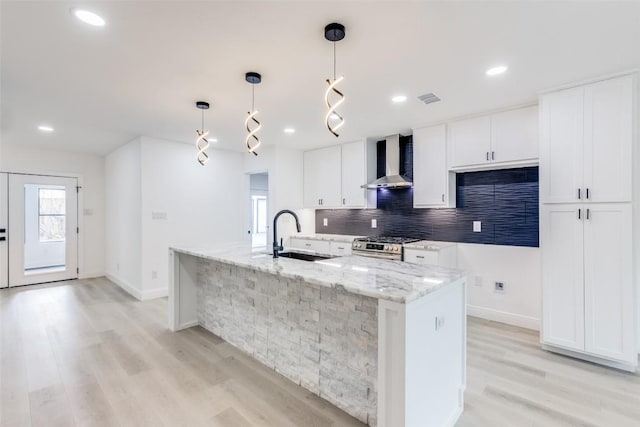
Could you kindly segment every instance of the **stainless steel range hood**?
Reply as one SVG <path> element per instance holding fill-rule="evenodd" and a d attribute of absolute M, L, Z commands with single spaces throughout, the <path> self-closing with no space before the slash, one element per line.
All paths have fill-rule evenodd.
<path fill-rule="evenodd" d="M 362 186 L 362 188 L 375 189 L 380 188 L 395 189 L 412 187 L 413 183 L 401 176 L 399 172 L 400 160 L 400 144 L 399 135 L 393 135 L 386 138 L 385 172 L 385 176 Z"/>

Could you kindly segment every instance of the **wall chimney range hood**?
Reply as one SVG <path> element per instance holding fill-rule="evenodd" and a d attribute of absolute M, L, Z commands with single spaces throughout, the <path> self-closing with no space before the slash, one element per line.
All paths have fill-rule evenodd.
<path fill-rule="evenodd" d="M 374 181 L 362 186 L 362 188 L 372 189 L 383 188 L 392 189 L 409 188 L 413 186 L 413 183 L 401 176 L 399 172 L 400 166 L 400 135 L 393 135 L 385 138 L 386 142 L 385 165 L 385 176 L 379 178 Z"/>

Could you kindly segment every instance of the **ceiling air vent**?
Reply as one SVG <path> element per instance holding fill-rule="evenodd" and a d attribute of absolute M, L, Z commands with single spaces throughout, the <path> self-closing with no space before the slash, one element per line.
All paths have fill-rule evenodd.
<path fill-rule="evenodd" d="M 419 96 L 418 97 L 418 101 L 419 100 L 425 104 L 429 104 L 440 101 L 441 99 L 433 93 L 429 93 Z"/>

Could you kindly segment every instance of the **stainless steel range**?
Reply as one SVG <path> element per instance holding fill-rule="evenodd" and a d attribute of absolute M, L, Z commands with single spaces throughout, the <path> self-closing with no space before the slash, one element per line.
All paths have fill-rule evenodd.
<path fill-rule="evenodd" d="M 352 244 L 352 253 L 355 255 L 359 255 L 386 259 L 395 260 L 403 260 L 403 244 L 418 241 L 419 239 L 396 237 L 378 236 L 380 237 L 374 237 L 356 238 Z"/>

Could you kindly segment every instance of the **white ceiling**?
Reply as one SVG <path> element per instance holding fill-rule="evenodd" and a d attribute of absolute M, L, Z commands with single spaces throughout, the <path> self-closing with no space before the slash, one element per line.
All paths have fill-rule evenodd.
<path fill-rule="evenodd" d="M 394 133 L 444 119 L 534 101 L 541 89 L 640 66 L 640 2 L 378 2 L 296 2 L 270 1 L 248 2 L 127 2 L 1 1 L 2 142 L 101 154 L 106 154 L 140 134 L 191 143 L 200 124 L 200 111 L 193 105 L 199 98 L 213 103 L 206 115 L 206 125 L 219 140 L 218 148 L 243 150 L 245 133 L 243 123 L 250 104 L 251 86 L 243 80 L 245 71 L 257 71 L 263 74 L 263 83 L 256 87 L 256 103 L 263 126 L 263 144 L 283 144 L 305 148 Z M 325 80 L 332 73 L 332 45 L 323 38 L 323 26 L 333 20 L 346 25 L 347 37 L 337 45 L 338 73 L 346 76 L 342 88 L 347 98 L 342 110 L 347 122 L 337 140 L 323 126 Z M 102 15 L 108 23 L 104 28 L 89 27 L 73 18 L 68 9 L 79 4 Z M 504 76 L 489 78 L 483 72 L 494 64 L 507 64 L 510 69 Z M 426 107 L 414 98 L 432 91 L 443 99 Z M 393 106 L 389 97 L 401 93 L 408 95 L 408 102 Z M 43 122 L 56 127 L 54 134 L 43 134 L 35 128 Z M 282 130 L 289 125 L 297 129 L 294 135 L 285 135 Z"/>

